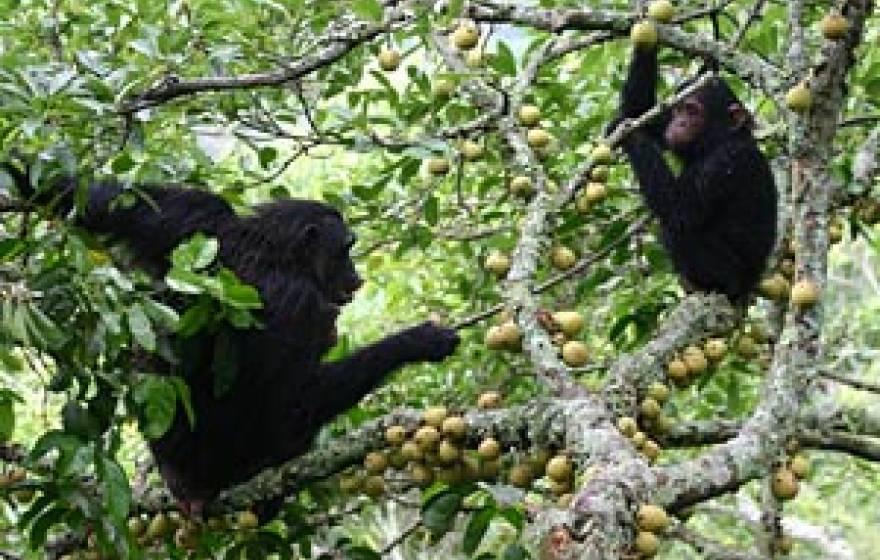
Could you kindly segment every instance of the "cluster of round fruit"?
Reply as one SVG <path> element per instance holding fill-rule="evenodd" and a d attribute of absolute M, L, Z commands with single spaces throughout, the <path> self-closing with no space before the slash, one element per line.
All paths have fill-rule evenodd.
<path fill-rule="evenodd" d="M 665 509 L 657 505 L 651 504 L 641 504 L 636 513 L 636 523 L 638 530 L 634 543 L 635 550 L 638 555 L 645 558 L 652 557 L 656 554 L 659 548 L 659 535 L 663 533 L 670 523 L 670 519 Z"/>
<path fill-rule="evenodd" d="M 552 135 L 540 125 L 541 117 L 540 109 L 536 105 L 530 104 L 524 104 L 519 108 L 518 115 L 520 123 L 527 128 L 526 135 L 527 142 L 530 147 L 539 152 L 544 150 L 549 146 L 553 139 Z"/>
<path fill-rule="evenodd" d="M 542 312 L 539 316 L 539 321 L 544 328 L 549 333 L 554 344 L 558 349 L 563 362 L 570 367 L 581 367 L 586 365 L 589 356 L 588 347 L 584 342 L 574 339 L 580 332 L 584 325 L 584 318 L 581 313 L 573 310 L 562 310 L 552 313 Z"/>
<path fill-rule="evenodd" d="M 809 111 L 812 106 L 813 99 L 810 87 L 809 80 L 803 80 L 788 90 L 785 96 L 785 104 L 792 111 L 801 113 Z M 820 22 L 820 29 L 823 36 L 827 39 L 832 41 L 836 41 L 846 37 L 850 27 L 849 22 L 845 17 L 837 13 L 827 14 Z"/>
<path fill-rule="evenodd" d="M 478 47 L 480 36 L 480 30 L 476 23 L 470 20 L 462 20 L 450 35 L 450 43 L 457 49 L 465 52 L 464 56 L 466 64 L 473 68 L 480 66 L 483 60 L 483 55 L 482 50 Z"/>
<path fill-rule="evenodd" d="M 458 143 L 460 157 L 466 161 L 475 161 L 482 157 L 484 149 L 482 144 L 470 139 L 463 139 Z M 429 174 L 441 177 L 447 175 L 450 170 L 450 162 L 448 158 L 441 156 L 432 156 L 426 160 L 426 168 Z"/>
<path fill-rule="evenodd" d="M 818 286 L 813 280 L 805 278 L 792 283 L 795 272 L 794 249 L 794 244 L 790 241 L 783 243 L 783 252 L 776 271 L 770 273 L 759 282 L 758 289 L 759 294 L 770 300 L 783 301 L 788 300 L 799 308 L 810 308 L 818 302 L 820 295 L 820 290 Z"/>
<path fill-rule="evenodd" d="M 558 496 L 563 496 L 571 491 L 574 471 L 572 460 L 565 454 L 554 454 L 546 448 L 535 449 L 527 453 L 511 449 L 506 455 L 501 443 L 490 435 L 469 438 L 467 421 L 461 415 L 451 414 L 445 406 L 431 406 L 423 412 L 420 426 L 410 430 L 400 424 L 387 427 L 384 437 L 387 448 L 369 452 L 364 458 L 362 468 L 349 469 L 339 477 L 340 489 L 345 493 L 377 497 L 387 492 L 386 476 L 390 470 L 406 473 L 407 485 L 425 487 L 436 481 L 452 485 L 482 480 L 489 481 L 504 481 L 519 488 L 529 488 L 540 479 L 536 487 Z M 481 409 L 494 409 L 501 405 L 501 394 L 491 391 L 480 395 L 476 406 Z"/>
<path fill-rule="evenodd" d="M 597 204 L 606 198 L 608 190 L 607 183 L 610 174 L 609 166 L 613 161 L 613 155 L 610 147 L 606 144 L 600 143 L 593 148 L 590 154 L 591 169 L 590 170 L 590 180 L 579 194 L 576 200 L 576 209 L 582 213 L 587 213 Z"/>
<path fill-rule="evenodd" d="M 617 427 L 621 434 L 628 438 L 639 452 L 652 462 L 659 456 L 661 448 L 657 442 L 650 438 L 648 434 L 661 435 L 669 432 L 672 427 L 672 420 L 667 416 L 663 414 L 663 405 L 669 399 L 670 390 L 664 383 L 654 382 L 648 388 L 639 402 L 638 419 L 628 416 L 622 416 L 617 419 Z"/>

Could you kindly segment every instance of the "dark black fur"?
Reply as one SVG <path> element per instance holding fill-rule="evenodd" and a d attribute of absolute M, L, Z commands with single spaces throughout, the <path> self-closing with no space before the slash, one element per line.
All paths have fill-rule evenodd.
<path fill-rule="evenodd" d="M 216 335 L 202 334 L 182 342 L 187 351 L 180 364 L 191 391 L 196 419 L 193 429 L 180 406 L 170 431 L 150 445 L 172 494 L 195 507 L 215 497 L 220 491 L 245 480 L 263 469 L 305 453 L 319 428 L 356 403 L 379 384 L 387 374 L 407 363 L 442 360 L 453 352 L 459 340 L 454 331 L 429 322 L 398 332 L 335 363 L 321 363 L 321 357 L 335 342 L 335 322 L 341 306 L 348 302 L 361 283 L 348 253 L 354 238 L 335 209 L 317 201 L 289 200 L 258 206 L 252 216 L 238 217 L 222 198 L 207 192 L 182 187 L 146 188 L 149 199 L 141 198 L 133 205 L 110 204 L 121 190 L 114 182 L 92 184 L 87 209 L 79 223 L 91 231 L 110 234 L 127 243 L 147 269 L 161 275 L 167 268 L 167 255 L 178 243 L 198 231 L 217 237 L 220 244 L 219 261 L 244 281 L 258 288 L 265 308 L 258 314 L 265 327 L 245 330 L 229 329 L 238 359 L 238 371 L 232 389 L 220 397 L 215 396 L 212 364 Z"/>
<path fill-rule="evenodd" d="M 696 93 L 708 116 L 702 137 L 685 149 L 676 151 L 684 163 L 680 176 L 674 175 L 662 155 L 665 144 L 663 133 L 670 119 L 668 115 L 629 136 L 623 145 L 637 177 L 645 202 L 659 221 L 664 244 L 675 267 L 687 287 L 710 292 L 718 292 L 740 301 L 753 289 L 761 275 L 775 240 L 777 219 L 777 196 L 771 169 L 751 133 L 750 126 L 737 126 L 727 108 L 739 101 L 724 81 L 716 79 Z M 656 104 L 657 49 L 636 49 L 621 97 L 620 118 L 636 118 Z"/>

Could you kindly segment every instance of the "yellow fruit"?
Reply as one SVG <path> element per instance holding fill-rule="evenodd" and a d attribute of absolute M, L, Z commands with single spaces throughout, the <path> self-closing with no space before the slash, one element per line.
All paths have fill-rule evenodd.
<path fill-rule="evenodd" d="M 527 464 L 519 464 L 512 467 L 508 475 L 509 483 L 513 486 L 520 488 L 525 488 L 531 485 L 534 476 L 530 466 Z"/>
<path fill-rule="evenodd" d="M 486 258 L 484 265 L 487 270 L 499 277 L 506 275 L 510 268 L 511 262 L 508 256 L 498 251 L 492 251 Z"/>
<path fill-rule="evenodd" d="M 629 36 L 635 45 L 645 47 L 649 47 L 654 46 L 657 42 L 657 32 L 653 23 L 649 21 L 642 21 L 633 25 Z"/>
<path fill-rule="evenodd" d="M 760 281 L 758 288 L 760 294 L 769 299 L 776 300 L 781 300 L 785 298 L 789 291 L 789 285 L 787 279 L 780 273 L 778 272 Z"/>
<path fill-rule="evenodd" d="M 552 314 L 552 319 L 553 321 L 565 335 L 571 337 L 576 335 L 584 327 L 584 319 L 582 314 L 576 311 L 559 311 Z"/>
<path fill-rule="evenodd" d="M 437 481 L 450 485 L 456 485 L 461 483 L 464 478 L 464 473 L 460 464 L 455 464 L 447 467 L 437 468 L 435 472 L 435 477 Z"/>
<path fill-rule="evenodd" d="M 363 464 L 367 472 L 371 474 L 382 474 L 388 466 L 388 457 L 382 452 L 374 451 L 367 454 L 364 459 Z"/>
<path fill-rule="evenodd" d="M 648 17 L 655 21 L 662 23 L 666 23 L 672 20 L 675 10 L 672 4 L 669 0 L 655 0 L 648 5 L 647 12 Z"/>
<path fill-rule="evenodd" d="M 500 461 L 496 460 L 485 460 L 481 462 L 480 473 L 480 477 L 484 479 L 492 479 L 497 478 L 499 474 L 501 469 L 501 465 Z"/>
<path fill-rule="evenodd" d="M 751 336 L 744 335 L 739 338 L 737 345 L 737 352 L 742 356 L 746 358 L 751 358 L 757 355 L 758 351 L 757 343 L 755 341 Z"/>
<path fill-rule="evenodd" d="M 458 49 L 467 50 L 474 48 L 478 43 L 480 35 L 477 26 L 472 22 L 466 22 L 459 25 L 452 34 L 452 42 Z"/>
<path fill-rule="evenodd" d="M 433 426 L 423 426 L 417 430 L 414 436 L 414 440 L 422 451 L 430 450 L 440 441 L 440 432 Z"/>
<path fill-rule="evenodd" d="M 394 425 L 387 428 L 385 432 L 385 440 L 390 445 L 397 446 L 403 444 L 406 438 L 406 429 L 402 426 Z"/>
<path fill-rule="evenodd" d="M 648 461 L 654 461 L 658 457 L 661 450 L 659 445 L 653 440 L 647 439 L 644 443 L 641 448 L 642 453 L 650 460 Z"/>
<path fill-rule="evenodd" d="M 820 26 L 823 36 L 830 40 L 835 40 L 844 37 L 849 29 L 849 22 L 846 18 L 839 14 L 828 14 L 821 21 Z"/>
<path fill-rule="evenodd" d="M 423 452 L 419 444 L 415 441 L 406 441 L 401 447 L 401 454 L 408 460 L 413 461 L 417 461 L 423 459 Z"/>
<path fill-rule="evenodd" d="M 661 408 L 659 404 L 655 399 L 651 397 L 646 397 L 641 403 L 640 408 L 641 414 L 645 417 L 650 418 L 654 418 L 658 417 L 661 413 Z"/>
<path fill-rule="evenodd" d="M 654 533 L 646 531 L 640 531 L 635 540 L 635 550 L 643 557 L 653 557 L 657 552 L 659 548 L 659 539 Z"/>
<path fill-rule="evenodd" d="M 667 373 L 672 380 L 679 382 L 685 381 L 688 376 L 688 368 L 685 362 L 679 359 L 674 359 L 667 363 Z"/>
<path fill-rule="evenodd" d="M 460 456 L 460 449 L 448 440 L 442 440 L 438 448 L 438 458 L 441 463 L 446 464 L 450 464 L 456 462 Z"/>
<path fill-rule="evenodd" d="M 537 473 L 544 472 L 547 464 L 550 460 L 552 455 L 549 449 L 543 448 L 536 448 L 531 451 L 528 458 L 530 465 L 532 466 L 533 472 Z"/>
<path fill-rule="evenodd" d="M 508 321 L 498 326 L 504 345 L 510 349 L 516 349 L 519 345 L 521 341 L 521 334 L 518 326 L 512 321 Z"/>
<path fill-rule="evenodd" d="M 526 176 L 515 176 L 510 182 L 509 188 L 512 194 L 524 197 L 530 195 L 533 189 L 531 179 Z"/>
<path fill-rule="evenodd" d="M 725 340 L 718 338 L 707 340 L 704 346 L 704 353 L 709 360 L 717 362 L 723 358 L 727 350 L 727 346 Z"/>
<path fill-rule="evenodd" d="M 464 419 L 459 416 L 449 416 L 442 422 L 441 432 L 446 436 L 455 439 L 464 437 L 467 432 L 467 425 Z"/>
<path fill-rule="evenodd" d="M 445 406 L 430 406 L 423 412 L 422 419 L 425 424 L 439 429 L 447 416 L 447 410 Z"/>
<path fill-rule="evenodd" d="M 607 181 L 610 173 L 608 165 L 598 165 L 591 170 L 590 175 L 591 180 L 598 182 L 603 183 Z"/>
<path fill-rule="evenodd" d="M 640 448 L 647 442 L 647 437 L 645 433 L 638 430 L 632 437 L 631 439 L 633 443 L 636 447 Z"/>
<path fill-rule="evenodd" d="M 586 364 L 588 360 L 588 348 L 583 342 L 577 341 L 568 341 L 563 345 L 562 352 L 562 360 L 570 367 L 580 367 Z"/>
<path fill-rule="evenodd" d="M 647 391 L 647 395 L 659 403 L 662 403 L 666 401 L 669 395 L 669 388 L 665 384 L 658 382 L 653 382 L 649 387 Z"/>
<path fill-rule="evenodd" d="M 527 143 L 533 148 L 541 149 L 547 146 L 552 139 L 552 136 L 545 130 L 538 128 L 532 128 L 527 133 Z"/>
<path fill-rule="evenodd" d="M 475 160 L 481 157 L 483 153 L 483 148 L 481 144 L 470 140 L 466 140 L 461 143 L 460 149 L 464 159 L 471 161 Z"/>
<path fill-rule="evenodd" d="M 604 183 L 596 182 L 589 182 L 585 188 L 584 195 L 586 202 L 590 204 L 598 202 L 604 199 L 607 195 L 607 189 Z"/>
<path fill-rule="evenodd" d="M 427 164 L 427 169 L 432 175 L 436 175 L 441 176 L 449 173 L 450 165 L 448 160 L 444 158 L 434 157 L 428 159 Z"/>
<path fill-rule="evenodd" d="M 708 361 L 700 348 L 696 346 L 689 346 L 682 352 L 682 358 L 687 367 L 689 373 L 693 375 L 698 375 L 706 371 L 708 367 Z"/>
<path fill-rule="evenodd" d="M 534 105 L 522 105 L 518 113 L 519 119 L 522 124 L 528 127 L 531 127 L 537 125 L 541 117 L 540 109 Z"/>
<path fill-rule="evenodd" d="M 636 515 L 637 526 L 642 530 L 657 533 L 664 531 L 669 524 L 670 520 L 665 510 L 661 507 L 651 504 L 640 505 Z"/>
<path fill-rule="evenodd" d="M 344 475 L 339 477 L 339 488 L 342 493 L 352 495 L 360 491 L 362 481 L 362 477 L 355 475 Z"/>
<path fill-rule="evenodd" d="M 573 469 L 572 463 L 568 457 L 564 455 L 556 455 L 547 462 L 545 470 L 548 477 L 555 481 L 559 482 L 568 481 L 572 475 Z"/>
<path fill-rule="evenodd" d="M 397 50 L 385 48 L 383 46 L 378 56 L 379 65 L 382 70 L 388 72 L 394 71 L 399 67 L 401 60 L 401 55 Z"/>
<path fill-rule="evenodd" d="M 814 305 L 819 299 L 819 288 L 812 280 L 799 280 L 792 286 L 790 299 L 793 304 L 800 307 L 809 307 Z"/>
<path fill-rule="evenodd" d="M 568 493 L 562 495 L 558 497 L 557 502 L 557 506 L 561 508 L 566 509 L 570 506 L 574 498 L 574 494 Z"/>
<path fill-rule="evenodd" d="M 775 496 L 782 500 L 787 500 L 793 498 L 797 495 L 799 488 L 799 482 L 793 471 L 785 467 L 779 469 L 774 473 L 771 484 L 772 490 Z"/>
<path fill-rule="evenodd" d="M 570 493 L 572 488 L 570 479 L 560 480 L 556 480 L 550 477 L 549 481 L 550 492 L 557 496 L 558 496 Z"/>
<path fill-rule="evenodd" d="M 418 487 L 425 487 L 429 485 L 433 482 L 433 471 L 421 464 L 413 464 L 409 467 L 408 472 L 409 476 Z"/>
<path fill-rule="evenodd" d="M 477 402 L 477 407 L 480 409 L 494 409 L 499 407 L 501 402 L 502 396 L 498 391 L 488 391 L 479 395 Z"/>
<path fill-rule="evenodd" d="M 610 164 L 613 160 L 613 156 L 611 148 L 607 144 L 601 143 L 593 148 L 590 155 L 591 161 L 594 165 L 601 165 Z"/>
<path fill-rule="evenodd" d="M 170 524 L 167 515 L 163 513 L 157 513 L 150 521 L 147 527 L 145 535 L 146 539 L 151 540 L 155 540 L 160 538 L 168 531 Z"/>
<path fill-rule="evenodd" d="M 498 441 L 493 438 L 489 437 L 481 442 L 477 450 L 477 454 L 481 459 L 489 461 L 496 459 L 501 455 L 501 447 Z"/>
<path fill-rule="evenodd" d="M 797 112 L 804 112 L 810 110 L 812 103 L 812 95 L 810 89 L 805 83 L 801 82 L 789 90 L 785 96 L 785 105 L 791 110 Z"/>
<path fill-rule="evenodd" d="M 669 433 L 672 429 L 674 424 L 672 419 L 666 416 L 660 416 L 655 423 L 655 429 L 656 433 L 661 434 L 665 434 Z"/>
<path fill-rule="evenodd" d="M 810 466 L 810 461 L 804 454 L 798 454 L 793 457 L 790 462 L 789 469 L 799 478 L 805 478 L 809 474 Z"/>
<path fill-rule="evenodd" d="M 624 416 L 617 419 L 617 427 L 620 432 L 626 437 L 631 437 L 638 431 L 638 427 L 636 421 L 632 417 L 628 417 Z"/>
<path fill-rule="evenodd" d="M 570 248 L 563 246 L 556 246 L 551 250 L 551 254 L 550 256 L 552 265 L 557 268 L 563 270 L 570 268 L 577 262 L 577 256 Z"/>
<path fill-rule="evenodd" d="M 455 83 L 451 80 L 443 78 L 437 78 L 432 85 L 432 90 L 435 96 L 440 97 L 450 97 L 455 90 Z"/>
<path fill-rule="evenodd" d="M 476 48 L 471 50 L 466 54 L 465 59 L 467 66 L 474 68 L 481 66 L 483 62 L 483 53 L 481 49 Z"/>
<path fill-rule="evenodd" d="M 843 239 L 844 229 L 844 225 L 838 220 L 836 219 L 829 224 L 828 229 L 829 241 L 833 244 L 839 243 Z"/>
<path fill-rule="evenodd" d="M 174 536 L 174 541 L 177 547 L 186 550 L 192 550 L 197 546 L 198 540 L 198 534 L 196 528 L 191 525 L 186 525 L 177 529 Z"/>
<path fill-rule="evenodd" d="M 506 342 L 501 326 L 493 326 L 486 330 L 485 341 L 487 348 L 494 350 L 499 350 L 505 348 Z"/>
<path fill-rule="evenodd" d="M 364 494 L 371 497 L 378 497 L 385 493 L 385 481 L 381 476 L 373 475 L 366 478 L 363 485 Z"/>
<path fill-rule="evenodd" d="M 781 535 L 774 538 L 773 544 L 773 548 L 775 552 L 779 555 L 785 556 L 790 554 L 793 548 L 793 542 L 792 538 L 788 535 Z"/>
<path fill-rule="evenodd" d="M 139 516 L 135 516 L 128 519 L 127 523 L 127 527 L 130 535 L 134 537 L 138 537 L 142 535 L 146 529 L 146 523 L 143 518 Z"/>
<path fill-rule="evenodd" d="M 480 479 L 481 467 L 480 459 L 470 454 L 463 454 L 461 457 L 461 465 L 465 479 L 471 481 L 475 481 Z"/>

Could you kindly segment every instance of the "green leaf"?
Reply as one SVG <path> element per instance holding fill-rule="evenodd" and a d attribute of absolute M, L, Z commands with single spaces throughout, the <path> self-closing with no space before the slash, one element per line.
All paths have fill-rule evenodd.
<path fill-rule="evenodd" d="M 52 526 L 62 522 L 62 521 L 68 510 L 58 507 L 53 507 L 42 514 L 37 518 L 31 526 L 28 537 L 31 549 L 37 549 L 46 543 L 48 533 Z"/>
<path fill-rule="evenodd" d="M 205 292 L 204 282 L 204 278 L 196 273 L 186 270 L 178 268 L 172 268 L 165 277 L 165 281 L 169 288 L 180 293 L 191 294 L 199 294 Z"/>
<path fill-rule="evenodd" d="M 352 4 L 351 8 L 355 13 L 364 18 L 373 21 L 382 21 L 384 12 L 382 6 L 378 0 L 355 0 Z"/>
<path fill-rule="evenodd" d="M 441 537 L 451 529 L 462 504 L 462 497 L 460 493 L 447 490 L 434 495 L 426 501 L 422 508 L 422 517 L 424 526 L 437 538 Z"/>
<path fill-rule="evenodd" d="M 153 330 L 150 322 L 140 305 L 134 305 L 126 310 L 126 314 L 130 331 L 136 342 L 143 348 L 149 352 L 155 351 L 156 347 L 156 336 Z"/>
<path fill-rule="evenodd" d="M 278 155 L 278 150 L 275 148 L 270 146 L 259 148 L 258 154 L 259 162 L 262 168 L 267 169 L 272 162 L 276 160 Z"/>
<path fill-rule="evenodd" d="M 6 442 L 11 438 L 15 427 L 15 417 L 13 403 L 11 400 L 0 400 L 0 442 Z"/>
<path fill-rule="evenodd" d="M 475 553 L 487 530 L 496 512 L 495 506 L 487 506 L 473 513 L 464 533 L 463 540 L 463 549 L 467 555 L 471 555 Z"/>
<path fill-rule="evenodd" d="M 168 377 L 169 383 L 170 381 L 175 388 L 176 392 L 181 404 L 183 407 L 191 426 L 194 426 L 196 420 L 194 410 L 192 405 L 190 388 L 183 379 L 177 376 Z"/>
<path fill-rule="evenodd" d="M 516 64 L 516 60 L 512 52 L 503 40 L 498 42 L 497 55 L 491 58 L 491 66 L 502 75 L 515 76 L 517 72 Z"/>
<path fill-rule="evenodd" d="M 365 546 L 356 546 L 354 547 L 343 549 L 343 558 L 346 560 L 379 560 L 382 558 L 379 553 Z"/>
<path fill-rule="evenodd" d="M 103 499 L 104 511 L 117 522 L 121 522 L 126 519 L 131 505 L 131 493 L 126 475 L 122 468 L 112 459 L 102 454 L 98 454 L 95 461 L 96 471 L 104 487 Z"/>
<path fill-rule="evenodd" d="M 168 378 L 152 375 L 141 376 L 133 391 L 133 399 L 139 407 L 139 426 L 142 433 L 149 439 L 154 439 L 163 435 L 170 427 L 174 418 L 177 393 L 173 384 Z"/>
<path fill-rule="evenodd" d="M 503 560 L 528 560 L 530 557 L 527 550 L 522 546 L 518 544 L 514 543 L 509 545 L 504 551 Z"/>
<path fill-rule="evenodd" d="M 425 201 L 424 210 L 425 219 L 432 226 L 437 224 L 439 219 L 439 207 L 437 198 L 432 195 Z"/>
<path fill-rule="evenodd" d="M 209 266 L 215 259 L 217 255 L 219 247 L 217 240 L 206 236 L 202 234 L 196 234 L 190 239 L 179 245 L 172 253 L 171 260 L 173 267 L 187 270 L 196 271 L 201 270 Z"/>

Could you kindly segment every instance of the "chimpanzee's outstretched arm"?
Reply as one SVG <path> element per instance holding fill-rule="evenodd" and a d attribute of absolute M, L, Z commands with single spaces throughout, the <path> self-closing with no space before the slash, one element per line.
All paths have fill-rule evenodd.
<path fill-rule="evenodd" d="M 78 223 L 90 231 L 114 235 L 124 240 L 134 248 L 139 256 L 149 259 L 161 258 L 166 255 L 181 241 L 198 231 L 211 235 L 216 235 L 218 226 L 235 215 L 231 207 L 218 195 L 193 188 L 149 186 L 127 192 L 125 197 L 120 196 L 123 188 L 114 182 L 99 182 L 90 185 L 87 206 Z"/>
<path fill-rule="evenodd" d="M 629 119 L 639 117 L 656 104 L 656 95 L 658 70 L 657 49 L 653 47 L 635 47 L 633 55 L 628 71 L 627 78 L 621 93 L 620 104 L 620 117 Z"/>
<path fill-rule="evenodd" d="M 156 260 L 164 257 L 182 240 L 199 230 L 210 235 L 216 234 L 218 225 L 235 216 L 231 207 L 218 195 L 201 190 L 174 186 L 156 186 L 148 185 L 126 190 L 117 181 L 98 181 L 89 185 L 84 210 L 76 222 L 89 231 L 114 235 L 129 243 L 143 260 Z M 11 159 L 0 163 L 0 169 L 12 178 L 21 196 L 38 205 L 51 205 L 52 213 L 65 214 L 73 208 L 78 181 L 73 177 L 55 178 L 38 191 L 32 184 L 28 165 L 19 159 Z"/>
<path fill-rule="evenodd" d="M 321 406 L 316 406 L 315 410 L 324 415 L 322 422 L 355 405 L 367 394 L 380 384 L 386 375 L 406 364 L 425 361 L 438 362 L 452 354 L 460 339 L 454 330 L 428 321 L 392 335 L 359 350 L 345 359 L 338 362 L 324 364 L 319 375 L 319 381 L 325 388 L 312 394 L 325 401 Z"/>

